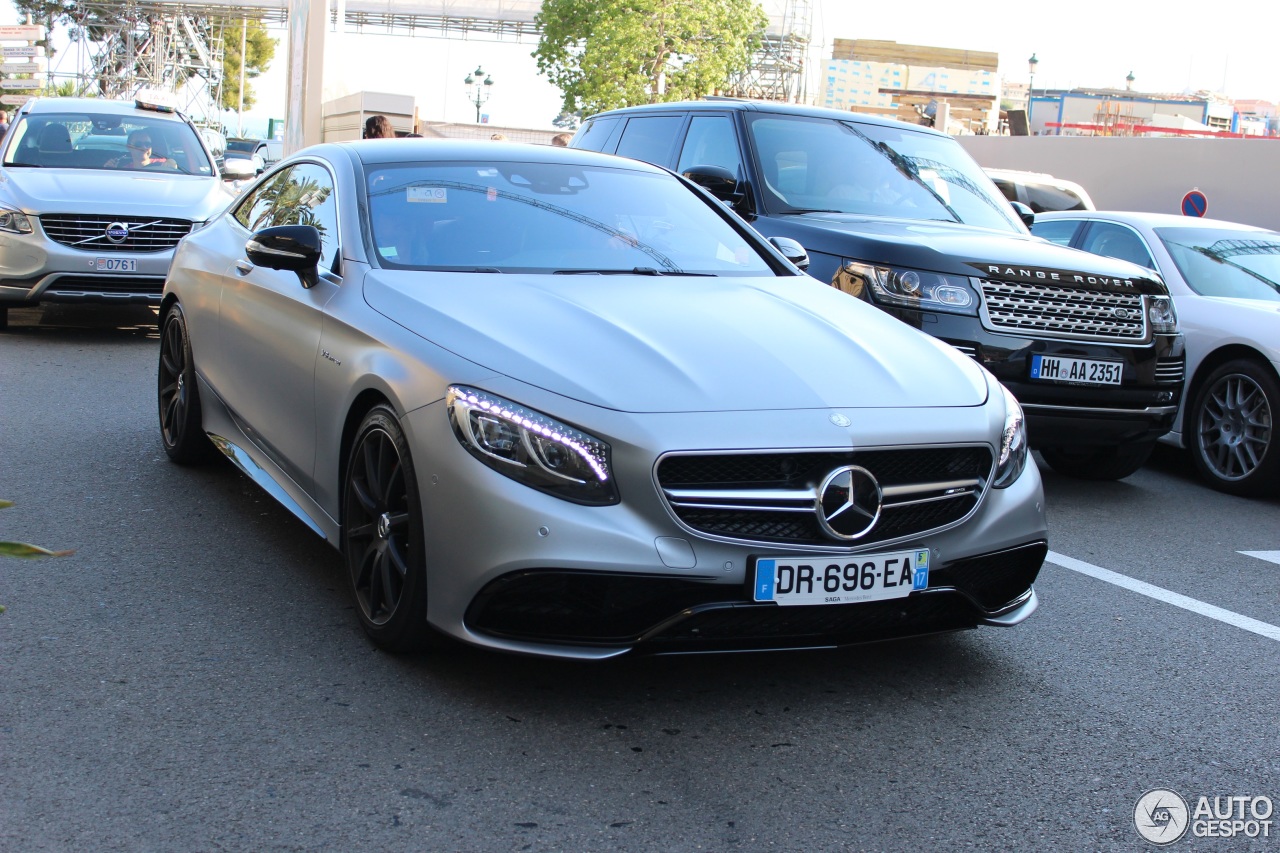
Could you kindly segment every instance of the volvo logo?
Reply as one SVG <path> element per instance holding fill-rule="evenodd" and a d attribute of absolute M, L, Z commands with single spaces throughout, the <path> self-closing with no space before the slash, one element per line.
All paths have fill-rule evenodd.
<path fill-rule="evenodd" d="M 122 243 L 129 237 L 129 227 L 124 223 L 116 222 L 108 225 L 105 231 L 105 235 L 110 242 L 118 244 Z"/>
<path fill-rule="evenodd" d="M 820 524 L 824 531 L 834 538 L 847 541 L 859 539 L 874 527 L 881 513 L 883 495 L 879 483 L 871 473 L 860 466 L 848 465 L 833 470 L 824 479 L 819 487 L 815 510 Z"/>

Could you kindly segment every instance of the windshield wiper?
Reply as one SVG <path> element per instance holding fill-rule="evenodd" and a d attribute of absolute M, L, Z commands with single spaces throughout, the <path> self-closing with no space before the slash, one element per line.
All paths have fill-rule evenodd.
<path fill-rule="evenodd" d="M 666 276 L 711 277 L 715 277 L 714 273 L 703 273 L 678 270 L 660 270 L 650 267 L 635 267 L 628 269 L 575 269 L 557 270 L 552 274 L 561 275 L 633 275 Z"/>
<path fill-rule="evenodd" d="M 779 212 L 783 215 L 819 213 L 843 213 L 848 212 L 837 209 L 823 208 L 790 208 Z"/>

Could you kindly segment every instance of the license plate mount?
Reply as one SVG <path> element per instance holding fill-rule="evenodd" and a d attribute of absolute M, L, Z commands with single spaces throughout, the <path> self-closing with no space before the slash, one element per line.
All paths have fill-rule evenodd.
<path fill-rule="evenodd" d="M 755 561 L 753 599 L 758 602 L 772 602 L 782 606 L 847 604 L 903 598 L 928 586 L 930 551 L 926 549 L 911 549 L 886 553 L 849 556 L 819 555 L 799 555 L 780 557 L 758 557 Z"/>
<path fill-rule="evenodd" d="M 94 270 L 101 272 L 137 272 L 137 259 L 127 258 L 99 257 L 94 259 Z"/>
<path fill-rule="evenodd" d="M 1123 376 L 1123 362 L 1110 360 L 1090 359 L 1037 354 L 1032 356 L 1029 376 L 1033 380 L 1085 385 L 1121 385 Z"/>

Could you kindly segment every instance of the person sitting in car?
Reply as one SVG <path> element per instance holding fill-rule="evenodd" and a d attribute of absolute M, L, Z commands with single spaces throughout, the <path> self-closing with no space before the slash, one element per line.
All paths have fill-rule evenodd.
<path fill-rule="evenodd" d="M 132 169 L 153 168 L 176 169 L 177 165 L 172 159 L 153 156 L 152 140 L 149 132 L 144 130 L 135 130 L 129 134 L 127 142 L 128 157 L 121 157 L 108 161 L 105 165 L 112 168 Z"/>

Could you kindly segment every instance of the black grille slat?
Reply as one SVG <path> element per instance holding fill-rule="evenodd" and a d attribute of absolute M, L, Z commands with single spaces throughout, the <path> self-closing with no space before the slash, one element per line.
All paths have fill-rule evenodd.
<path fill-rule="evenodd" d="M 993 329 L 1026 333 L 1036 332 L 1106 340 L 1132 341 L 1146 339 L 1146 328 L 1143 298 L 1141 294 L 1081 289 L 1050 284 L 1034 284 L 988 279 L 979 279 L 988 318 Z M 1117 309 L 1124 316 L 1117 316 Z"/>
<path fill-rule="evenodd" d="M 164 277 L 124 277 L 103 275 L 101 276 L 61 276 L 47 288 L 46 293 L 50 294 L 79 293 L 126 293 L 159 295 L 163 292 Z"/>
<path fill-rule="evenodd" d="M 65 214 L 46 214 L 39 218 L 48 237 L 58 243 L 80 250 L 97 253 L 112 252 L 155 252 L 171 250 L 185 236 L 191 232 L 192 224 L 189 220 L 150 217 Z M 124 241 L 117 243 L 105 237 L 108 226 L 119 223 L 129 226 L 129 234 Z"/>
<path fill-rule="evenodd" d="M 661 460 L 657 473 L 659 484 L 664 490 L 698 490 L 773 489 L 801 492 L 814 489 L 829 472 L 843 465 L 861 465 L 873 474 L 882 487 L 969 481 L 987 482 L 993 462 L 991 451 L 984 446 L 742 454 L 672 455 Z M 698 532 L 733 539 L 791 545 L 850 545 L 847 541 L 838 542 L 824 533 L 814 512 L 784 511 L 776 507 L 745 508 L 694 506 L 695 500 L 670 500 L 669 507 L 684 524 Z M 957 522 L 974 510 L 980 500 L 983 488 L 935 497 L 941 499 L 897 505 L 887 500 L 877 524 L 855 544 L 864 545 L 917 535 Z"/>

